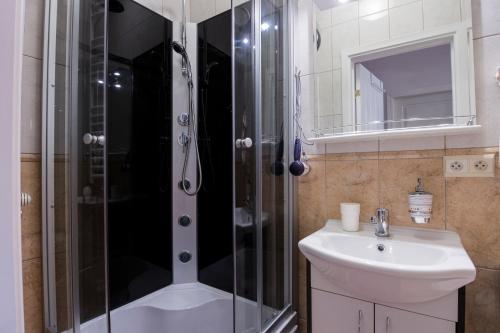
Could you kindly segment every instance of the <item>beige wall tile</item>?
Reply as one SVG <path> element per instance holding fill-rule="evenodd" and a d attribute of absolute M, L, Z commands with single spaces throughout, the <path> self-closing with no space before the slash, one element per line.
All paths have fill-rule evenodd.
<path fill-rule="evenodd" d="M 298 324 L 299 328 L 299 332 L 302 333 L 307 333 L 307 321 L 303 319 L 301 319 L 299 318 Z"/>
<path fill-rule="evenodd" d="M 473 333 L 500 332 L 500 271 L 483 269 L 478 269 L 476 280 L 471 284 L 466 287 L 466 333 Z"/>
<path fill-rule="evenodd" d="M 444 153 L 448 156 L 459 155 L 469 155 L 490 154 L 498 154 L 500 148 L 496 147 L 487 147 L 485 148 L 458 148 L 452 149 L 454 148 L 446 149 Z"/>
<path fill-rule="evenodd" d="M 325 191 L 326 185 L 324 180 L 325 178 L 325 161 L 314 161 L 310 161 L 311 171 L 308 175 L 299 178 L 298 187 L 298 209 L 299 231 L 299 239 L 303 238 L 322 227 L 325 223 L 326 219 L 325 200 Z"/>
<path fill-rule="evenodd" d="M 41 139 L 41 109 L 42 97 L 41 93 L 42 75 L 42 61 L 28 56 L 23 56 L 22 83 L 21 119 L 21 153 L 40 153 L 41 151 L 40 143 Z"/>
<path fill-rule="evenodd" d="M 22 236 L 22 256 L 23 260 L 27 260 L 34 259 L 42 257 L 42 233 L 23 233 Z"/>
<path fill-rule="evenodd" d="M 500 269 L 500 180 L 488 178 L 481 179 L 477 178 L 448 178 L 446 184 L 447 228 L 458 232 L 467 251 L 476 265 L 482 267 Z"/>
<path fill-rule="evenodd" d="M 378 154 L 380 159 L 412 159 L 417 158 L 415 159 L 426 158 L 442 158 L 445 153 L 445 149 L 432 149 L 430 150 L 415 150 L 393 151 L 382 151 Z"/>
<path fill-rule="evenodd" d="M 443 176 L 442 158 L 429 158 L 427 159 L 408 159 L 380 160 L 380 195 L 381 207 L 389 209 L 390 221 L 392 225 L 408 226 L 415 227 L 408 213 L 408 202 L 407 197 L 409 193 L 414 191 L 418 178 L 422 176 L 424 183 L 425 189 L 429 192 L 433 194 L 433 210 L 431 223 L 421 226 L 426 228 L 445 229 L 445 180 Z"/>
<path fill-rule="evenodd" d="M 21 162 L 21 191 L 30 194 L 32 197 L 32 203 L 29 205 L 22 208 L 23 213 L 22 216 L 22 231 L 23 235 L 41 233 L 41 166 L 40 162 Z"/>
<path fill-rule="evenodd" d="M 21 162 L 21 191 L 30 194 L 33 200 L 31 204 L 22 208 L 22 254 L 23 260 L 38 258 L 42 257 L 41 215 L 41 164 L 38 162 Z"/>
<path fill-rule="evenodd" d="M 23 53 L 33 58 L 42 59 L 43 56 L 44 22 L 45 1 L 41 0 L 25 0 L 25 14 L 24 37 Z"/>
<path fill-rule="evenodd" d="M 23 262 L 23 289 L 25 333 L 38 333 L 43 332 L 43 292 L 42 269 L 42 263 L 40 258 L 29 260 Z"/>
<path fill-rule="evenodd" d="M 21 162 L 39 162 L 41 161 L 41 157 L 40 154 L 21 154 Z"/>
<path fill-rule="evenodd" d="M 368 160 L 378 160 L 379 156 L 379 152 L 354 152 L 350 153 L 336 153 L 326 154 L 325 159 L 331 161 L 347 161 Z"/>
<path fill-rule="evenodd" d="M 361 222 L 368 222 L 369 218 L 379 206 L 378 189 L 378 160 L 340 161 L 328 161 L 326 163 L 326 200 L 327 214 L 328 218 L 340 218 L 340 203 L 345 202 L 356 202 L 361 204 L 361 209 L 360 218 Z"/>

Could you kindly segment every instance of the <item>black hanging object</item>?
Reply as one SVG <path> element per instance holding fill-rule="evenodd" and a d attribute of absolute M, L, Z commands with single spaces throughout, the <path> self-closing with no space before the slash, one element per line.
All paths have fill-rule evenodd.
<path fill-rule="evenodd" d="M 305 169 L 304 165 L 301 161 L 301 142 L 300 138 L 296 138 L 295 140 L 294 153 L 294 160 L 290 165 L 289 170 L 292 175 L 296 176 L 300 176 L 304 173 Z"/>

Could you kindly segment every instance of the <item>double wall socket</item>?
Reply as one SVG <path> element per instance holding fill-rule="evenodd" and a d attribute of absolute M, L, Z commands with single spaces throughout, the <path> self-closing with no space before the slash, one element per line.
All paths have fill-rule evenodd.
<path fill-rule="evenodd" d="M 444 163 L 445 177 L 495 177 L 495 154 L 488 154 L 486 155 L 475 155 L 453 156 L 444 156 Z"/>

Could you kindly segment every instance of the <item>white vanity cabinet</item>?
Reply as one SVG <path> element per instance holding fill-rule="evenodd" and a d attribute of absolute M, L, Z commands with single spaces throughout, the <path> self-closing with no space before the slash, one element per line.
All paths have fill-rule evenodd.
<path fill-rule="evenodd" d="M 359 333 L 373 333 L 374 309 L 373 303 L 367 302 L 352 298 L 326 292 L 320 290 L 312 289 L 312 312 L 311 316 L 312 322 L 312 332 L 317 333 L 344 333 L 348 332 Z"/>
<path fill-rule="evenodd" d="M 455 323 L 450 321 L 420 314 L 388 307 L 376 304 L 375 307 L 375 333 L 446 333 L 456 333 Z"/>
<path fill-rule="evenodd" d="M 311 325 L 312 333 L 423 333 L 456 333 L 455 322 L 447 320 L 381 305 L 316 289 L 311 289 Z"/>

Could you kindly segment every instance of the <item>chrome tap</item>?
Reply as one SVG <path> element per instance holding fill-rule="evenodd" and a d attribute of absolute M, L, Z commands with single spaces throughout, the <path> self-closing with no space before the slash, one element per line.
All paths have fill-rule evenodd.
<path fill-rule="evenodd" d="M 372 217 L 371 218 L 371 223 L 375 225 L 375 235 L 378 237 L 388 237 L 390 236 L 389 229 L 389 213 L 388 209 L 382 208 L 378 208 L 376 211 L 376 216 Z"/>

